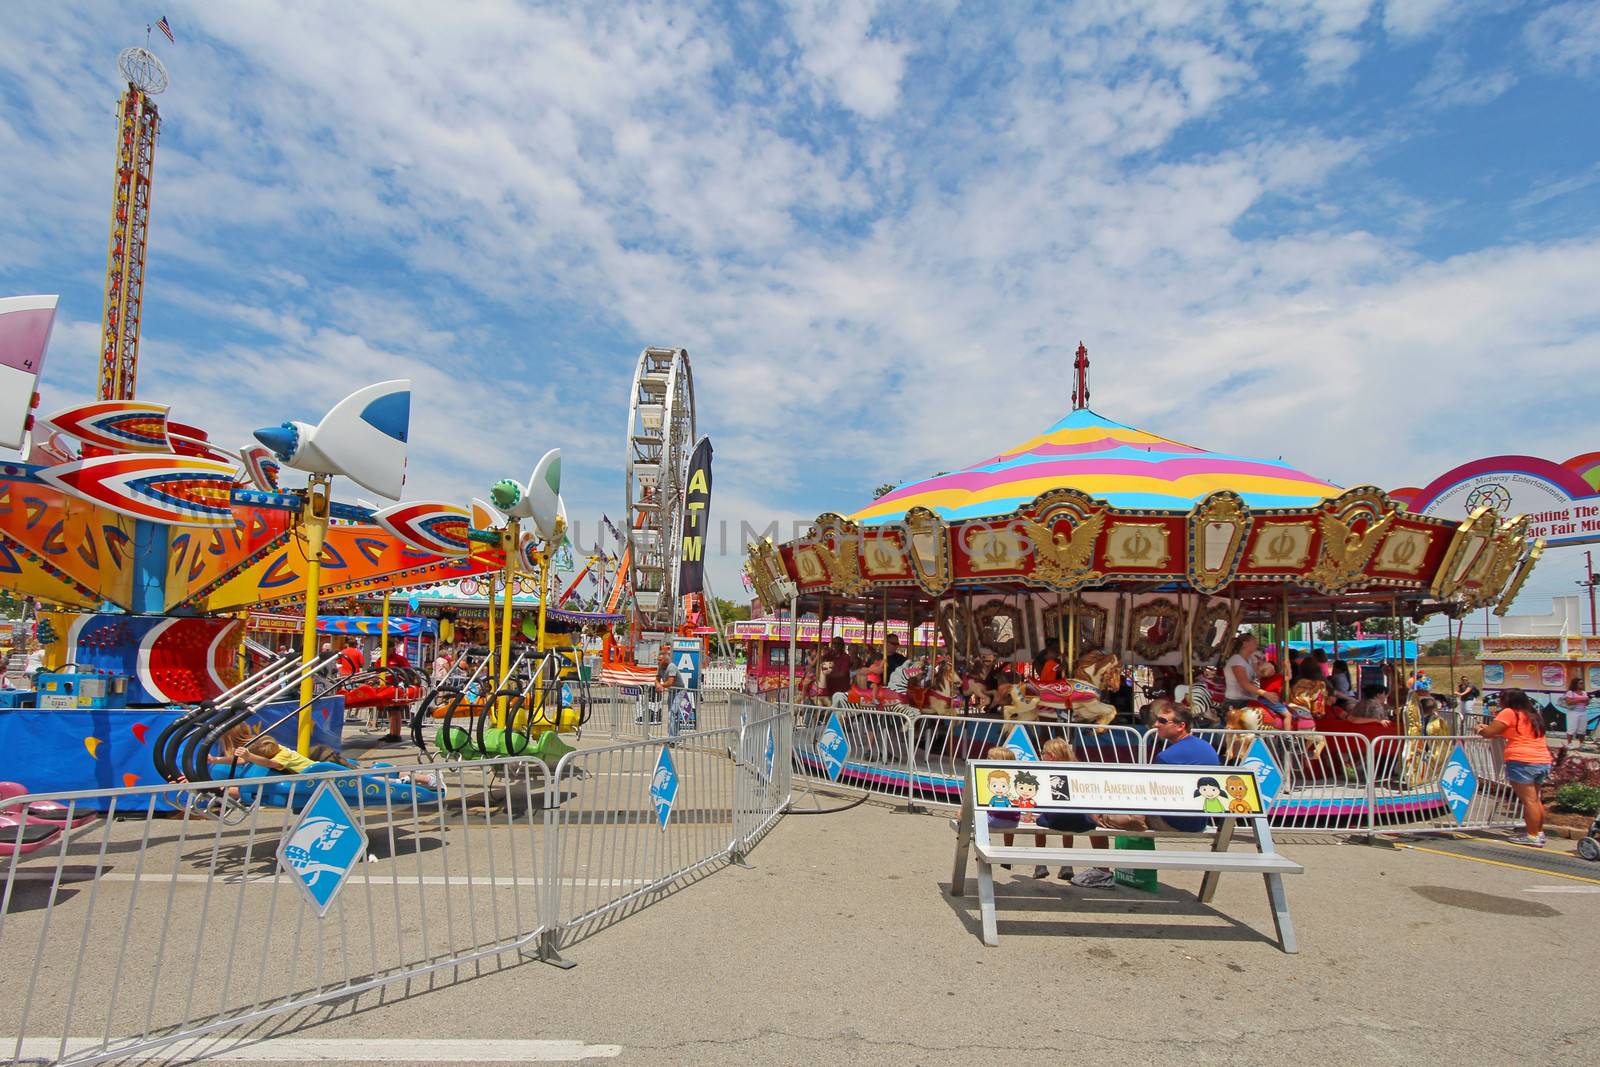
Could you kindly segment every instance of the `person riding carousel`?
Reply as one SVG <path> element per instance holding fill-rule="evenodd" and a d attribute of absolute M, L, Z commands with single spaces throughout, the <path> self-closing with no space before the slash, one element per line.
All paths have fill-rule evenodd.
<path fill-rule="evenodd" d="M 1272 728 L 1283 729 L 1290 710 L 1281 700 L 1284 679 L 1269 662 L 1263 661 L 1259 667 L 1255 659 L 1259 650 L 1259 641 L 1254 633 L 1246 632 L 1236 636 L 1231 653 L 1225 664 L 1226 704 L 1230 709 L 1257 705 L 1263 709 L 1263 717 Z M 1308 716 L 1295 715 L 1294 729 L 1313 729 L 1316 723 Z"/>

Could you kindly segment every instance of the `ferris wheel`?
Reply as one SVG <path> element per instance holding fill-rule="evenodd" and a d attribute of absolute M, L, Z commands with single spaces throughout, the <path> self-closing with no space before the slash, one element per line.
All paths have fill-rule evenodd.
<path fill-rule="evenodd" d="M 696 439 L 693 384 L 688 354 L 684 349 L 646 347 L 640 355 L 630 396 L 626 469 L 627 576 L 633 599 L 638 631 L 665 633 L 676 628 L 679 614 L 678 578 L 683 500 L 687 470 Z"/>

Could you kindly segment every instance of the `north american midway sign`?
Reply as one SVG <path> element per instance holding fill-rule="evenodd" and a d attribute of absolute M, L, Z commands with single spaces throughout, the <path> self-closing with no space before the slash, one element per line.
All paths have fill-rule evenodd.
<path fill-rule="evenodd" d="M 1491 505 L 1500 516 L 1526 515 L 1530 520 L 1529 539 L 1544 539 L 1550 546 L 1600 543 L 1600 451 L 1580 454 L 1560 464 L 1535 457 L 1511 455 L 1490 457 L 1458 466 L 1423 487 L 1394 490 L 1392 495 L 1414 513 L 1460 520 L 1480 506 Z"/>

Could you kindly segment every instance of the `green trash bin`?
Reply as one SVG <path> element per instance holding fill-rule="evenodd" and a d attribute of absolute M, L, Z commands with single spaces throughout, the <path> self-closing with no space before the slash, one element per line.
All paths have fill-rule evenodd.
<path fill-rule="evenodd" d="M 1159 892 L 1159 885 L 1156 871 L 1147 869 L 1129 869 L 1113 868 L 1114 881 L 1118 884 L 1153 893 Z M 1154 851 L 1156 846 L 1153 839 L 1145 837 L 1123 836 L 1114 837 L 1114 848 L 1120 850 L 1135 850 Z"/>

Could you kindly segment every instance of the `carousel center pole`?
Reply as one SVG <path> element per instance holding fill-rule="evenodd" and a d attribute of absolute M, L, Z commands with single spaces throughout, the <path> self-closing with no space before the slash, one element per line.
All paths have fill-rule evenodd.
<path fill-rule="evenodd" d="M 504 530 L 502 536 L 505 558 L 503 569 L 504 601 L 501 618 L 501 656 L 496 690 L 503 689 L 509 675 L 511 664 L 510 654 L 512 634 L 511 630 L 512 604 L 515 582 L 517 550 L 519 543 L 519 520 L 511 518 Z M 502 728 L 509 728 L 511 724 L 506 721 L 508 697 L 502 695 L 497 701 L 497 716 Z"/>
<path fill-rule="evenodd" d="M 1077 618 L 1077 594 L 1073 594 L 1067 605 L 1067 616 L 1066 673 L 1067 677 L 1072 677 L 1075 671 L 1078 639 Z"/>
<path fill-rule="evenodd" d="M 796 696 L 797 646 L 799 625 L 798 610 L 798 601 L 799 595 L 798 586 L 795 586 L 788 603 L 789 623 L 788 667 L 789 678 L 788 701 L 791 705 L 798 703 Z M 821 636 L 819 627 L 819 642 Z M 817 656 L 820 660 L 820 651 Z"/>
<path fill-rule="evenodd" d="M 1196 593 L 1191 612 L 1187 620 L 1187 624 L 1183 629 L 1181 638 L 1183 645 L 1182 651 L 1184 680 L 1185 686 L 1193 686 L 1194 680 L 1193 642 L 1192 636 L 1197 617 L 1202 609 L 1203 595 Z"/>
<path fill-rule="evenodd" d="M 302 634 L 302 665 L 308 665 L 317 657 L 317 624 L 320 587 L 320 563 L 328 521 L 331 489 L 331 476 L 313 473 L 309 478 L 301 520 L 306 533 L 307 581 L 305 613 Z M 315 678 L 309 671 L 300 683 L 296 749 L 300 755 L 309 755 L 315 715 L 312 706 L 315 688 Z"/>
<path fill-rule="evenodd" d="M 1282 682 L 1281 698 L 1286 710 L 1284 716 L 1284 730 L 1295 730 L 1295 715 L 1289 705 L 1289 699 L 1291 695 L 1292 675 L 1290 664 L 1291 651 L 1289 643 L 1290 630 L 1287 590 L 1280 597 L 1279 623 L 1279 669 Z"/>

